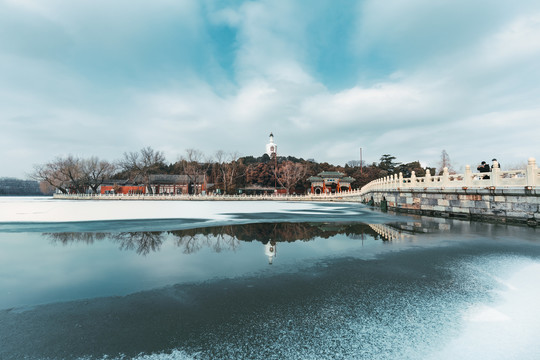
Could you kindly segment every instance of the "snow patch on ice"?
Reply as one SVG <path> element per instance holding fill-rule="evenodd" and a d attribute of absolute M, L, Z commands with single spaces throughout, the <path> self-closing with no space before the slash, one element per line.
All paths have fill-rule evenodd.
<path fill-rule="evenodd" d="M 507 285 L 506 288 L 497 292 L 499 301 L 489 306 L 485 305 L 474 306 L 464 314 L 464 325 L 459 337 L 453 339 L 439 352 L 433 355 L 430 359 L 476 359 L 480 358 L 493 359 L 540 359 L 540 349 L 537 344 L 538 333 L 540 332 L 540 289 L 540 263 L 534 261 L 521 260 L 519 269 L 510 274 L 502 282 Z"/>
<path fill-rule="evenodd" d="M 494 308 L 487 306 L 480 306 L 471 310 L 470 314 L 466 316 L 466 320 L 473 322 L 494 322 L 509 321 L 512 319 L 507 315 Z"/>
<path fill-rule="evenodd" d="M 121 354 L 117 356 L 113 357 L 107 356 L 107 355 L 103 357 L 99 360 L 129 360 L 127 359 L 136 360 L 193 360 L 196 358 L 188 354 L 183 351 L 176 349 L 169 353 L 143 354 L 133 357 L 129 357 L 125 355 Z M 80 357 L 76 360 L 93 360 L 93 358 L 89 357 Z"/>
<path fill-rule="evenodd" d="M 288 213 L 292 211 L 299 213 L 305 212 L 309 215 L 315 209 L 320 208 L 317 204 L 302 202 L 256 201 L 157 201 L 147 200 L 141 201 L 135 200 L 129 201 L 107 200 L 56 200 L 48 198 L 22 200 L 17 198 L 0 199 L 0 222 L 66 222 L 147 219 L 209 219 L 217 221 L 231 220 L 235 216 L 230 214 L 277 213 Z"/>

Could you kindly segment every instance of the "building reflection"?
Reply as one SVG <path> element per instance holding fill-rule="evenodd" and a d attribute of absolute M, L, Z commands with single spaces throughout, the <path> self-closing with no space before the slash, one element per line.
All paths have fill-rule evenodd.
<path fill-rule="evenodd" d="M 268 258 L 268 262 L 270 265 L 273 264 L 273 261 L 277 254 L 277 245 L 275 241 L 269 241 L 264 245 L 265 247 L 265 254 L 267 257 Z"/>
<path fill-rule="evenodd" d="M 234 251 L 240 246 L 241 242 L 260 242 L 264 247 L 264 252 L 270 265 L 274 262 L 277 254 L 277 244 L 281 242 L 310 241 L 318 238 L 327 239 L 340 235 L 344 235 L 351 239 L 359 240 L 370 239 L 386 241 L 396 241 L 408 238 L 412 240 L 414 233 L 431 231 L 424 227 L 422 222 L 416 223 L 376 224 L 352 223 L 261 223 L 237 225 L 229 225 L 172 231 L 130 232 L 107 233 L 103 232 L 77 232 L 45 233 L 44 236 L 48 237 L 54 243 L 68 244 L 74 242 L 80 242 L 89 244 L 106 239 L 118 243 L 120 250 L 133 251 L 143 256 L 160 250 L 166 241 L 170 241 L 186 254 L 195 253 L 205 248 L 209 248 L 218 253 L 222 251 Z"/>

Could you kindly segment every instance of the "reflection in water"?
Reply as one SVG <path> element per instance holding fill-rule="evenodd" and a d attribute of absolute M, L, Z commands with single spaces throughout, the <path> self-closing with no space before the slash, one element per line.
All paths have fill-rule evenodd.
<path fill-rule="evenodd" d="M 354 239 L 362 239 L 366 236 L 370 238 L 388 240 L 384 232 L 379 233 L 369 225 L 360 223 L 257 223 L 255 224 L 219 226 L 183 230 L 156 232 L 121 232 L 117 233 L 81 232 L 43 233 L 52 241 L 66 245 L 73 242 L 78 242 L 89 244 L 108 238 L 118 243 L 121 250 L 134 250 L 141 255 L 146 255 L 152 252 L 159 251 L 162 245 L 167 239 L 171 239 L 176 246 L 183 249 L 183 253 L 190 254 L 195 253 L 204 248 L 210 248 L 217 253 L 226 250 L 236 251 L 241 241 L 246 242 L 258 241 L 265 245 L 269 243 L 272 245 L 264 252 L 271 255 L 270 264 L 275 256 L 275 247 L 277 242 L 309 241 L 319 238 L 327 239 L 342 234 Z"/>
<path fill-rule="evenodd" d="M 142 359 L 191 358 L 204 359 L 265 358 L 296 359 L 300 358 L 453 359 L 457 351 L 462 359 L 496 358 L 540 359 L 536 342 L 538 331 L 538 266 L 540 247 L 537 229 L 445 219 L 424 219 L 420 217 L 389 218 L 392 223 L 373 225 L 353 223 L 274 223 L 216 227 L 180 231 L 95 233 L 85 232 L 46 234 L 54 243 L 70 245 L 52 247 L 37 233 L 6 235 L 1 239 L 0 310 L 0 359 Z M 276 257 L 276 246 L 280 246 L 280 259 Z"/>
<path fill-rule="evenodd" d="M 45 236 L 52 240 L 53 243 L 60 243 L 64 245 L 76 242 L 88 244 L 92 244 L 97 241 L 109 239 L 120 244 L 120 250 L 136 250 L 137 254 L 142 255 L 146 255 L 152 251 L 158 251 L 163 243 L 165 233 L 161 232 L 132 232 L 110 233 L 76 232 L 68 232 L 64 233 L 44 233 Z"/>
<path fill-rule="evenodd" d="M 406 233 L 403 229 L 397 229 L 391 226 L 382 224 L 369 224 L 370 227 L 386 241 L 395 241 L 404 240 L 407 238 L 411 239 L 415 236 L 410 233 Z"/>
<path fill-rule="evenodd" d="M 224 231 L 217 231 L 213 233 L 204 233 L 196 231 L 201 229 L 191 229 L 193 230 L 188 230 L 169 232 L 168 234 L 173 237 L 173 240 L 176 246 L 183 248 L 183 252 L 186 254 L 190 254 L 195 253 L 203 248 L 209 248 L 218 253 L 224 250 L 230 250 L 235 251 L 239 245 L 238 239 Z M 217 229 L 222 229 L 226 227 L 217 227 Z"/>
<path fill-rule="evenodd" d="M 92 244 L 96 241 L 100 241 L 112 235 L 113 234 L 105 233 L 83 232 L 63 232 L 59 233 L 46 233 L 42 234 L 53 240 L 53 243 L 60 243 L 64 245 L 71 243 L 79 243 Z"/>
<path fill-rule="evenodd" d="M 268 258 L 268 261 L 270 265 L 273 263 L 273 259 L 276 257 L 277 253 L 277 246 L 275 241 L 270 241 L 265 244 L 265 254 Z"/>
<path fill-rule="evenodd" d="M 92 244 L 107 238 L 119 244 L 119 249 L 133 251 L 144 256 L 160 250 L 164 242 L 169 239 L 186 254 L 193 254 L 204 248 L 209 248 L 218 253 L 222 251 L 236 251 L 241 241 L 246 242 L 258 241 L 265 245 L 265 253 L 271 265 L 276 255 L 276 244 L 280 242 L 311 241 L 317 238 L 327 239 L 339 235 L 345 235 L 349 238 L 363 240 L 366 236 L 370 239 L 389 241 L 412 239 L 417 232 L 431 232 L 428 228 L 423 227 L 421 222 L 416 223 L 376 224 L 350 223 L 261 223 L 242 225 L 231 225 L 171 231 L 155 232 L 121 232 L 117 233 L 85 232 L 44 233 L 51 241 L 66 245 L 73 242 Z"/>
<path fill-rule="evenodd" d="M 119 242 L 121 250 L 136 250 L 137 254 L 146 255 L 152 251 L 154 252 L 159 250 L 164 241 L 163 233 L 157 232 L 127 232 L 123 233 L 115 234 L 112 236 L 113 240 Z"/>

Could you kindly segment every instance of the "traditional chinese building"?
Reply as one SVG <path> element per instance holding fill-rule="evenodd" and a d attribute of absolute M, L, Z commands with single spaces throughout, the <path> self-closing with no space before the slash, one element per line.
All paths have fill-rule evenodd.
<path fill-rule="evenodd" d="M 146 194 L 146 188 L 144 185 L 136 184 L 127 180 L 106 180 L 99 188 L 99 194 L 121 194 L 125 195 Z"/>
<path fill-rule="evenodd" d="M 338 172 L 325 171 L 320 173 L 316 176 L 313 176 L 307 179 L 311 184 L 311 194 L 338 193 L 343 191 L 347 191 L 351 190 L 351 183 L 355 181 L 355 179 L 351 177 L 346 177 L 344 173 Z"/>
<path fill-rule="evenodd" d="M 206 181 L 206 177 L 203 175 L 190 176 L 186 175 L 177 175 L 158 174 L 154 175 L 150 175 L 151 186 L 154 193 L 157 194 L 199 194 L 208 189 L 208 185 Z"/>
<path fill-rule="evenodd" d="M 108 180 L 101 185 L 100 190 L 100 194 L 122 194 L 126 195 L 135 194 L 145 194 L 147 193 L 172 195 L 177 194 L 199 194 L 214 186 L 212 184 L 208 184 L 204 175 L 191 176 L 185 175 L 154 174 L 150 176 L 150 189 L 143 185 L 141 179 L 137 179 L 133 183 L 126 180 Z"/>

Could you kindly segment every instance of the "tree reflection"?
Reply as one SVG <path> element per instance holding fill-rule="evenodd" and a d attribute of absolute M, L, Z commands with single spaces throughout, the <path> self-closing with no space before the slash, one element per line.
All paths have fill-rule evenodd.
<path fill-rule="evenodd" d="M 144 256 L 160 250 L 164 242 L 169 239 L 186 254 L 196 253 L 204 248 L 209 248 L 218 253 L 224 251 L 234 251 L 239 247 L 241 242 L 250 242 L 257 241 L 263 244 L 282 242 L 311 241 L 317 238 L 328 239 L 341 234 L 353 239 L 363 239 L 367 237 L 371 239 L 381 239 L 385 241 L 394 239 L 396 230 L 392 231 L 387 225 L 372 225 L 360 223 L 256 223 L 254 224 L 230 225 L 169 231 L 105 233 L 83 232 L 48 233 L 43 234 L 53 241 L 66 245 L 73 242 L 78 242 L 89 244 L 105 239 L 109 239 L 118 244 L 120 250 L 134 251 L 138 254 Z"/>
<path fill-rule="evenodd" d="M 176 246 L 183 248 L 183 252 L 187 254 L 195 253 L 205 247 L 211 248 L 218 253 L 224 250 L 230 250 L 235 251 L 238 247 L 240 242 L 238 238 L 231 236 L 225 232 L 224 227 L 220 227 L 222 231 L 218 231 L 210 233 L 201 233 L 199 229 L 186 230 L 170 232 L 171 235 L 174 239 Z"/>
<path fill-rule="evenodd" d="M 76 232 L 75 232 L 67 232 L 63 233 L 44 233 L 43 235 L 49 238 L 54 243 L 60 243 L 67 246 L 69 243 L 80 242 L 87 244 L 92 244 L 97 241 L 100 241 L 104 239 L 109 239 L 120 244 L 119 249 L 122 250 L 135 250 L 138 255 L 146 255 L 151 252 L 159 251 L 165 239 L 165 232 L 133 232 L 111 233 Z"/>
<path fill-rule="evenodd" d="M 75 242 L 79 242 L 87 244 L 92 244 L 96 241 L 103 240 L 111 235 L 108 233 L 103 233 L 81 232 L 66 232 L 64 233 L 44 233 L 43 235 L 51 239 L 53 243 L 60 243 L 64 245 Z"/>
<path fill-rule="evenodd" d="M 365 235 L 372 237 L 379 235 L 369 225 L 361 223 L 254 223 L 256 224 L 230 225 L 183 230 L 171 231 L 170 234 L 182 239 L 178 243 L 179 246 L 184 246 L 193 247 L 192 241 L 200 241 L 201 235 L 206 238 L 216 239 L 229 249 L 238 245 L 234 240 L 249 242 L 254 241 L 259 241 L 265 244 L 269 241 L 283 242 L 304 241 L 310 241 L 316 238 L 330 238 L 340 234 L 344 234 L 352 238 L 360 238 Z M 218 250 L 222 248 L 219 243 L 215 243 Z M 203 243 L 200 248 L 204 247 Z"/>
<path fill-rule="evenodd" d="M 136 250 L 136 253 L 140 255 L 147 255 L 150 251 L 154 252 L 159 251 L 164 241 L 164 233 L 160 232 L 127 232 L 121 233 L 112 236 L 113 239 L 120 244 L 120 250 Z"/>

